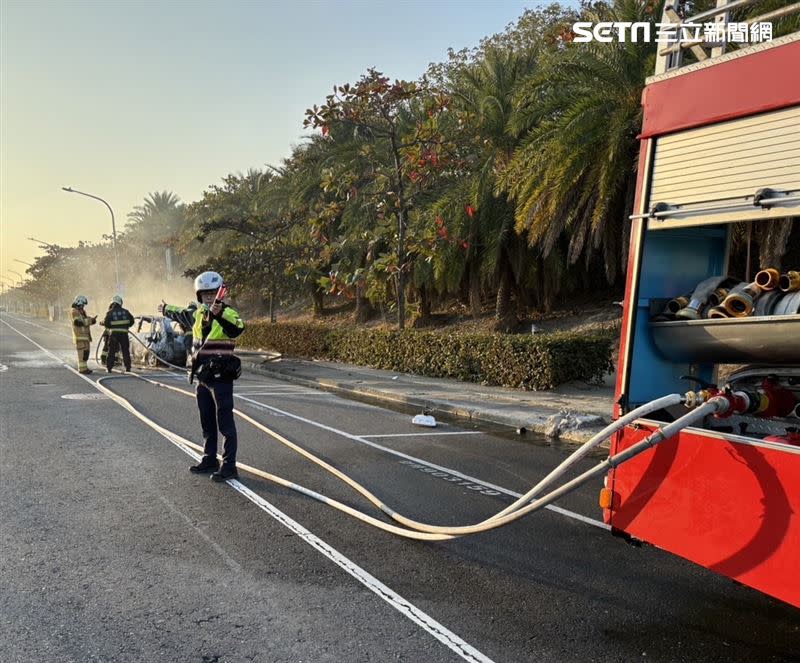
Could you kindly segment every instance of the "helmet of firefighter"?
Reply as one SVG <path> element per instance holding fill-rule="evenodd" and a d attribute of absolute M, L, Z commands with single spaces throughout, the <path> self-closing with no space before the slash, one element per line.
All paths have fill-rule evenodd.
<path fill-rule="evenodd" d="M 218 273 L 213 271 L 206 271 L 197 276 L 194 282 L 194 288 L 198 302 L 201 301 L 200 293 L 203 291 L 217 291 L 223 284 L 222 276 Z"/>
<path fill-rule="evenodd" d="M 73 305 L 79 307 L 83 307 L 87 305 L 88 304 L 88 300 L 86 296 L 82 295 L 77 295 L 74 300 Z"/>
<path fill-rule="evenodd" d="M 116 304 L 122 307 L 123 301 L 122 297 L 118 295 L 114 295 L 111 300 L 111 304 Z"/>

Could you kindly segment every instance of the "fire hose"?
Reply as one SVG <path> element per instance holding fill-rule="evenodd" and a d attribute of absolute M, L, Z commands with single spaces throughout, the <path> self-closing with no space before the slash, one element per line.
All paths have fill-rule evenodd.
<path fill-rule="evenodd" d="M 730 394 L 706 392 L 695 392 L 695 397 L 703 403 L 683 416 L 665 425 L 623 451 L 610 456 L 593 467 L 531 502 L 533 497 L 560 478 L 581 458 L 605 439 L 636 419 L 663 408 L 683 402 L 690 406 L 690 392 L 684 396 L 676 394 L 668 395 L 636 408 L 602 430 L 574 452 L 542 480 L 516 501 L 493 516 L 473 525 L 459 526 L 441 526 L 425 524 L 406 518 L 384 504 L 366 488 L 337 469 L 235 408 L 234 413 L 327 470 L 355 489 L 387 515 L 405 527 L 392 525 L 303 486 L 256 468 L 237 462 L 237 469 L 289 488 L 339 510 L 377 528 L 403 537 L 420 540 L 439 541 L 495 529 L 543 508 L 586 483 L 672 437 L 680 431 L 708 415 L 724 416 L 737 408 L 736 401 Z M 194 397 L 191 392 L 158 382 L 145 377 L 128 373 L 124 375 L 105 376 L 93 382 L 96 388 L 179 447 L 202 454 L 203 448 L 157 423 L 138 410 L 132 403 L 103 384 L 106 380 L 136 378 L 156 386 Z"/>
<path fill-rule="evenodd" d="M 185 371 L 187 367 L 182 367 L 171 363 L 158 356 L 152 349 L 133 332 L 128 329 L 128 334 L 148 352 L 152 354 L 156 361 L 176 370 Z M 97 363 L 101 365 L 105 365 L 98 358 L 100 351 L 101 344 L 103 343 L 104 337 L 102 334 L 96 346 L 94 358 Z"/>
<path fill-rule="evenodd" d="M 409 538 L 425 540 L 443 540 L 492 530 L 515 521 L 530 513 L 540 510 L 579 487 L 678 433 L 682 429 L 710 414 L 722 412 L 729 407 L 729 400 L 723 396 L 713 397 L 695 409 L 652 433 L 648 437 L 617 454 L 610 456 L 593 467 L 540 497 L 533 499 L 566 474 L 573 465 L 606 439 L 631 422 L 649 413 L 685 401 L 683 396 L 673 394 L 655 400 L 628 413 L 605 428 L 576 450 L 544 478 L 513 503 L 491 517 L 475 524 L 462 526 L 441 526 L 424 523 L 405 517 L 384 503 L 366 488 L 333 466 L 239 410 L 233 409 L 236 415 L 321 467 L 347 484 L 402 527 L 392 525 L 288 480 L 241 463 L 236 463 L 239 470 L 269 480 L 313 498 L 383 530 Z M 180 446 L 202 453 L 201 447 L 160 426 L 141 413 L 128 401 L 100 383 L 111 378 L 107 375 L 96 382 L 110 396 L 119 401 L 130 411 Z M 191 392 L 135 374 L 136 379 L 194 398 Z"/>

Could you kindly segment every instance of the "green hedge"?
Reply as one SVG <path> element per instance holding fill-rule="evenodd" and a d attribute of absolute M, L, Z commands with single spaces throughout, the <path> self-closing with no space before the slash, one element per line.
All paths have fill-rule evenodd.
<path fill-rule="evenodd" d="M 363 329 L 332 329 L 316 324 L 255 322 L 248 325 L 240 340 L 241 347 L 276 351 L 288 356 L 327 359 L 377 368 L 432 377 L 442 377 L 529 390 L 549 389 L 570 380 L 599 381 L 613 368 L 612 356 L 614 337 L 609 332 L 584 335 L 569 332 L 536 335 L 472 334 L 455 334 L 410 330 L 402 331 Z"/>
<path fill-rule="evenodd" d="M 328 337 L 330 330 L 324 326 L 304 323 L 274 323 L 257 321 L 247 323 L 244 331 L 237 344 L 244 348 L 271 350 L 289 356 L 315 359 L 329 357 Z"/>

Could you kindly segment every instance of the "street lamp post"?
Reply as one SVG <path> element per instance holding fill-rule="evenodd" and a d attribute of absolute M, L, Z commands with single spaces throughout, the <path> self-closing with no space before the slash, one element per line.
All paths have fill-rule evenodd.
<path fill-rule="evenodd" d="M 6 307 L 7 311 L 11 305 L 11 292 L 16 288 L 11 280 L 3 277 L 0 281 L 0 287 L 2 287 L 4 304 Z"/>
<path fill-rule="evenodd" d="M 111 215 L 112 225 L 112 235 L 115 261 L 116 283 L 116 289 L 118 293 L 121 287 L 118 254 L 114 212 L 109 203 L 100 197 L 68 187 L 62 187 L 63 190 L 67 192 L 79 194 L 99 201 L 106 205 Z"/>
<path fill-rule="evenodd" d="M 27 237 L 26 239 L 33 242 L 37 243 L 41 246 L 45 247 L 48 249 L 60 249 L 59 245 L 46 242 L 37 238 L 31 237 Z M 63 309 L 62 304 L 61 294 L 60 290 L 56 290 L 55 303 L 56 318 L 60 317 L 61 313 Z"/>
<path fill-rule="evenodd" d="M 8 269 L 7 271 L 19 277 L 19 281 L 17 281 L 17 286 L 16 284 L 15 289 L 21 289 L 23 276 L 14 270 Z M 18 305 L 18 295 L 19 294 L 15 293 L 15 311 L 17 311 L 19 306 Z M 24 307 L 23 310 L 24 313 Z"/>
<path fill-rule="evenodd" d="M 48 248 L 58 248 L 58 245 L 53 244 L 31 237 L 27 237 L 28 240 L 31 241 L 35 242 Z"/>
<path fill-rule="evenodd" d="M 18 285 L 15 287 L 21 287 L 24 278 L 23 275 L 18 272 L 14 271 L 15 270 L 8 269 L 7 271 L 19 277 Z"/>

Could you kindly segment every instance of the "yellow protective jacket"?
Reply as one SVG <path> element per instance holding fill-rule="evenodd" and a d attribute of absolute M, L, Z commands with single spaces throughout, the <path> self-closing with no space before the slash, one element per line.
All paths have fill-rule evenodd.
<path fill-rule="evenodd" d="M 92 339 L 90 330 L 90 326 L 96 322 L 95 318 L 91 317 L 86 314 L 84 309 L 73 306 L 71 309 L 72 331 L 73 341 L 76 345 L 80 343 L 90 343 Z"/>
<path fill-rule="evenodd" d="M 193 351 L 192 356 L 195 363 L 216 354 L 227 355 L 232 355 L 235 347 L 235 339 L 244 331 L 244 324 L 238 312 L 227 304 L 222 304 L 222 309 L 216 317 L 212 317 L 205 307 L 198 308 L 194 315 L 194 322 L 192 330 L 193 338 Z"/>

